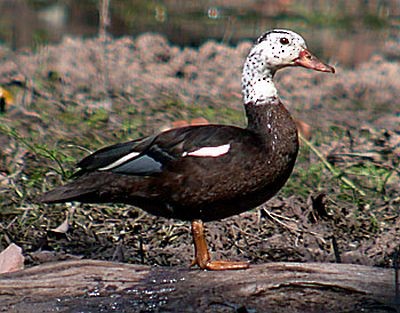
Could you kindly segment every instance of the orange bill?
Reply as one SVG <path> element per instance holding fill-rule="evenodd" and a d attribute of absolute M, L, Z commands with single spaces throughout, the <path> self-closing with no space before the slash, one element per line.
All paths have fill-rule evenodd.
<path fill-rule="evenodd" d="M 302 50 L 304 51 L 301 51 L 298 58 L 294 60 L 294 65 L 296 65 L 311 69 L 318 71 L 335 73 L 335 69 L 333 67 L 322 62 L 319 59 L 306 49 Z"/>

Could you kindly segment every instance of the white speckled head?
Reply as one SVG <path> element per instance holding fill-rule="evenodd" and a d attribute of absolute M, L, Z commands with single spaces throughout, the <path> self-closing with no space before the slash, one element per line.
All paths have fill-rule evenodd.
<path fill-rule="evenodd" d="M 276 70 L 286 66 L 293 65 L 293 61 L 298 57 L 301 51 L 307 49 L 306 43 L 302 37 L 293 31 L 281 29 L 276 29 L 265 33 L 257 39 L 257 40 L 250 53 L 260 54 L 265 60 L 265 64 L 272 70 Z"/>
<path fill-rule="evenodd" d="M 276 71 L 287 66 L 301 66 L 321 71 L 330 72 L 334 72 L 333 68 L 321 62 L 307 50 L 306 44 L 303 38 L 293 31 L 281 29 L 275 29 L 265 33 L 257 39 L 249 54 L 243 67 L 242 82 L 242 88 L 245 103 L 263 104 L 266 100 L 277 97 L 277 91 L 272 80 Z"/>

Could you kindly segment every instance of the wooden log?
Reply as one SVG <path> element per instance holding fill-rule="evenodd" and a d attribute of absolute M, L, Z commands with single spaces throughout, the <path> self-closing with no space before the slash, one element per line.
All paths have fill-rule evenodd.
<path fill-rule="evenodd" d="M 89 260 L 75 260 L 40 265 L 18 272 L 0 275 L 0 312 L 164 312 L 395 312 L 400 308 L 395 286 L 394 270 L 388 269 L 348 264 L 314 263 L 275 263 L 252 265 L 248 270 L 217 272 L 201 271 L 196 269 L 155 267 Z"/>

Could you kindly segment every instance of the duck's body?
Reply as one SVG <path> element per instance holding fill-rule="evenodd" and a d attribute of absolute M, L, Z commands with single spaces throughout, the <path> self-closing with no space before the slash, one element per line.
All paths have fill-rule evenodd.
<path fill-rule="evenodd" d="M 155 215 L 191 221 L 195 219 L 206 221 L 221 219 L 247 210 L 263 203 L 275 194 L 282 186 L 290 175 L 297 155 L 298 145 L 296 128 L 289 114 L 281 103 L 277 103 L 266 109 L 251 105 L 247 109 L 256 112 L 261 109 L 263 117 L 258 114 L 258 129 L 243 129 L 231 126 L 212 125 L 192 126 L 169 130 L 154 137 L 149 137 L 105 148 L 82 160 L 78 165 L 81 169 L 79 178 L 73 182 L 47 193 L 45 197 L 45 202 L 56 202 L 75 201 L 95 203 L 105 202 L 122 203 L 136 205 Z M 125 156 L 125 162 L 116 163 Z M 282 123 L 286 127 L 279 127 Z"/>
<path fill-rule="evenodd" d="M 242 83 L 245 109 L 249 125 L 244 129 L 232 126 L 218 125 L 191 126 L 170 130 L 157 135 L 119 144 L 102 149 L 82 160 L 78 165 L 80 169 L 77 180 L 46 193 L 40 201 L 49 203 L 56 202 L 77 201 L 94 203 L 105 202 L 133 204 L 155 215 L 191 221 L 211 221 L 234 215 L 253 208 L 265 202 L 278 192 L 290 176 L 298 153 L 298 142 L 296 126 L 290 115 L 281 102 L 272 80 L 276 70 L 285 66 L 299 65 L 317 70 L 333 72 L 332 68 L 320 62 L 306 50 L 304 40 L 298 35 L 290 31 L 274 30 L 260 37 L 251 51 L 244 66 Z M 195 264 L 208 269 L 230 269 L 248 267 L 245 263 L 210 262 L 208 252 L 204 251 L 205 241 L 197 235 L 203 231 L 200 222 L 192 222 L 193 234 L 195 238 L 196 256 Z"/>

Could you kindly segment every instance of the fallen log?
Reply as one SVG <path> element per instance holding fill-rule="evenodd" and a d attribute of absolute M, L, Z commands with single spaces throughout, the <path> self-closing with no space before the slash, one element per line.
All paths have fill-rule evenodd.
<path fill-rule="evenodd" d="M 348 264 L 316 263 L 275 263 L 252 265 L 248 270 L 219 272 L 200 271 L 195 269 L 155 267 L 90 260 L 75 260 L 40 265 L 17 272 L 0 275 L 0 312 L 164 312 L 358 312 L 396 312 L 400 307 L 395 287 L 394 270 L 388 269 Z"/>

